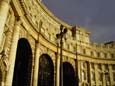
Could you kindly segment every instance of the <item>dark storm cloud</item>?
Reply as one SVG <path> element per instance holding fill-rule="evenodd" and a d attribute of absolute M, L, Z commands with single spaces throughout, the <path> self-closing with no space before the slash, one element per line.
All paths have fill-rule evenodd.
<path fill-rule="evenodd" d="M 114 30 L 115 26 L 101 26 L 95 25 L 97 26 L 92 26 L 91 28 L 87 29 L 92 32 L 91 35 L 92 33 L 91 38 L 91 40 L 97 42 L 106 42 L 110 41 L 115 40 L 115 28 Z M 93 29 L 92 30 L 92 28 L 93 28 Z"/>
<path fill-rule="evenodd" d="M 115 0 L 45 0 L 43 1 L 46 6 L 59 18 L 69 24 L 73 25 L 73 26 L 75 25 L 79 25 L 87 28 L 91 33 L 91 38 L 93 41 L 100 42 L 104 42 L 108 41 L 115 40 Z"/>

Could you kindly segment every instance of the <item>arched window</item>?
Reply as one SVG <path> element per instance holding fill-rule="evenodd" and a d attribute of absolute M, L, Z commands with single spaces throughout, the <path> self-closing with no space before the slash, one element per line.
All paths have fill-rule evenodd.
<path fill-rule="evenodd" d="M 74 68 L 73 67 L 70 63 L 66 62 L 64 62 L 63 65 L 63 86 L 77 86 L 78 81 L 77 80 L 75 76 Z"/>
<path fill-rule="evenodd" d="M 49 55 L 45 54 L 44 54 L 40 56 L 39 63 L 39 67 L 38 80 L 38 86 L 54 86 L 54 69 L 53 62 L 50 57 Z"/>
<path fill-rule="evenodd" d="M 0 86 L 1 86 L 2 80 L 2 71 L 0 69 Z"/>
<path fill-rule="evenodd" d="M 29 42 L 25 39 L 23 38 L 18 41 L 18 45 L 17 49 L 16 58 L 14 70 L 13 83 L 13 85 L 11 86 L 30 86 L 31 81 L 31 77 L 32 65 L 32 52 Z"/>

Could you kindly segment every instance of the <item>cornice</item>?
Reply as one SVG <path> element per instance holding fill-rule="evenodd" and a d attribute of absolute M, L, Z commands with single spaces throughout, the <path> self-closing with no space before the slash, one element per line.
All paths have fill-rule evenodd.
<path fill-rule="evenodd" d="M 34 40 L 38 40 L 38 34 L 40 34 L 39 37 L 40 35 L 39 39 L 40 43 L 42 43 L 45 47 L 46 43 L 48 45 L 46 47 L 54 51 L 55 53 L 57 49 L 57 48 L 56 44 L 54 44 L 48 40 L 41 34 L 38 32 L 36 28 L 32 22 L 30 22 L 29 18 L 32 18 L 30 17 L 29 17 L 24 9 L 23 5 L 22 7 L 19 0 L 12 0 L 13 9 L 16 9 L 13 11 L 16 11 L 16 14 L 14 14 L 20 16 L 23 23 L 22 24 L 24 28 L 25 26 L 25 28 L 29 33 L 30 34 L 32 35 L 30 36 L 34 36 L 32 37 L 36 39 Z M 43 4 L 36 0 L 38 5 L 39 5 L 46 14 L 56 22 L 60 24 L 61 25 L 62 24 L 69 29 L 73 26 L 71 26 L 63 22 L 54 16 Z M 66 56 L 70 57 L 75 59 L 76 58 L 76 54 L 75 53 L 65 49 L 63 49 L 63 55 Z M 94 58 L 90 56 L 86 56 L 86 55 L 84 56 L 91 59 L 106 60 L 112 60 L 110 59 L 98 58 Z M 93 48 L 94 50 L 97 48 L 91 45 L 90 45 L 86 48 L 90 47 L 88 48 Z M 89 34 L 86 30 L 82 29 L 79 28 L 78 30 L 85 32 Z M 105 49 L 107 48 L 103 48 L 97 47 L 98 51 L 99 49 L 102 50 L 100 49 Z M 82 55 L 80 56 L 85 57 L 81 54 L 78 55 Z M 115 60 L 113 59 L 113 61 Z"/>
<path fill-rule="evenodd" d="M 86 61 L 96 63 L 108 64 L 106 63 L 111 64 L 115 64 L 115 59 L 102 58 L 99 58 L 86 55 L 78 54 L 77 53 L 77 57 L 78 61 Z"/>
<path fill-rule="evenodd" d="M 64 22 L 58 18 L 49 10 L 48 9 L 45 5 L 37 0 L 36 0 L 37 4 L 41 7 L 43 11 L 55 21 L 61 25 L 62 25 L 67 28 L 70 29 L 72 28 L 72 26 Z"/>

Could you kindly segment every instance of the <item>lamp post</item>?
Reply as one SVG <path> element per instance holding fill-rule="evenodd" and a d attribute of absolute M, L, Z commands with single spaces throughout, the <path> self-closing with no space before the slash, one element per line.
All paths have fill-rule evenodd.
<path fill-rule="evenodd" d="M 56 34 L 56 38 L 59 39 L 60 39 L 60 86 L 63 86 L 63 61 L 62 57 L 63 53 L 62 55 L 63 42 L 63 38 L 66 33 L 67 33 L 67 29 L 62 26 L 64 25 L 61 25 L 60 28 L 60 33 Z"/>

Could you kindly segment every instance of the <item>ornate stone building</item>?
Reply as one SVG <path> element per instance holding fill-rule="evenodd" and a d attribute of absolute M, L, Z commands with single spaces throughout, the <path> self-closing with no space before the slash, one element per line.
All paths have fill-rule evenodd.
<path fill-rule="evenodd" d="M 56 34 L 60 32 L 60 26 L 63 25 L 68 30 L 65 37 L 63 39 L 62 59 L 63 63 L 63 82 L 64 86 L 115 86 L 115 41 L 101 44 L 93 43 L 91 42 L 89 37 L 90 33 L 83 28 L 76 26 L 74 27 L 67 24 L 61 21 L 54 16 L 43 4 L 40 0 L 0 0 L 0 86 L 60 86 L 60 51 L 61 51 L 60 46 L 56 37 Z"/>

